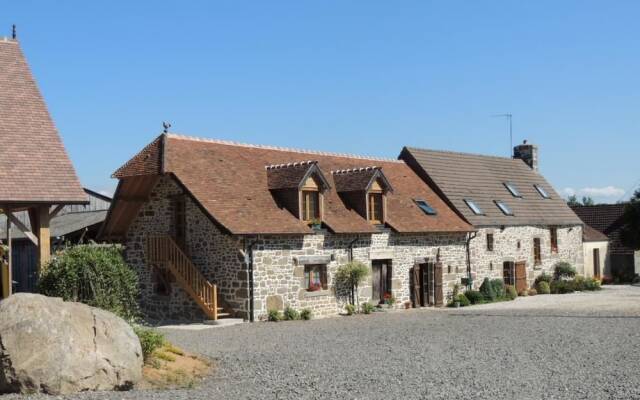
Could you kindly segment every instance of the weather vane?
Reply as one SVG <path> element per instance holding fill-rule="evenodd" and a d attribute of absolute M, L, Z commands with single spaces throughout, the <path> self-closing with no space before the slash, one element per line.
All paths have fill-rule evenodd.
<path fill-rule="evenodd" d="M 163 121 L 163 133 L 168 133 L 168 129 L 171 128 L 171 124 L 169 122 Z"/>

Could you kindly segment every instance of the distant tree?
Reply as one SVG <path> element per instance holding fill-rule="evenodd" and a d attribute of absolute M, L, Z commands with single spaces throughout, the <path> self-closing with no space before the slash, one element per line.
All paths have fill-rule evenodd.
<path fill-rule="evenodd" d="M 591 206 L 595 204 L 593 199 L 591 197 L 587 196 L 583 196 L 582 201 L 582 205 L 587 206 Z"/>
<path fill-rule="evenodd" d="M 623 216 L 622 239 L 623 243 L 627 246 L 634 249 L 640 249 L 640 189 L 638 189 L 631 198 L 625 207 L 625 210 Z"/>
<path fill-rule="evenodd" d="M 567 200 L 567 204 L 570 206 L 579 206 L 580 204 L 580 202 L 578 200 L 576 195 L 570 195 Z"/>

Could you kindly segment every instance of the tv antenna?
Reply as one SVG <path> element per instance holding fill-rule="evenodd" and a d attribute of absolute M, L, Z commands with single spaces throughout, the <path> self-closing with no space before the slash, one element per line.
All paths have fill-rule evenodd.
<path fill-rule="evenodd" d="M 508 155 L 511 157 L 513 156 L 513 144 L 512 123 L 512 114 L 510 113 L 505 113 L 503 114 L 496 114 L 491 116 L 491 117 L 495 117 L 504 118 L 508 119 L 509 125 L 510 146 Z"/>

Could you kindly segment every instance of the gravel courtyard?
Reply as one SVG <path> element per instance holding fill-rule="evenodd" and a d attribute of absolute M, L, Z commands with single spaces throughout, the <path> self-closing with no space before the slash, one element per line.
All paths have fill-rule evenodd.
<path fill-rule="evenodd" d="M 191 351 L 204 354 L 215 360 L 218 370 L 196 389 L 169 392 L 87 393 L 68 398 L 89 399 L 207 399 L 263 398 L 268 399 L 318 399 L 337 398 L 360 399 L 443 399 L 447 398 L 536 399 L 546 398 L 569 399 L 640 398 L 640 287 L 607 287 L 600 292 L 521 298 L 513 302 L 485 305 L 455 310 L 415 310 L 297 322 L 244 324 L 230 327 L 196 331 L 166 330 L 168 338 Z"/>

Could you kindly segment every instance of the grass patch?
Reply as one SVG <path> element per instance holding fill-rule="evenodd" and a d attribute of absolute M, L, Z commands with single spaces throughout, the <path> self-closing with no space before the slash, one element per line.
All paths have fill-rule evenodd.
<path fill-rule="evenodd" d="M 208 375 L 212 367 L 208 361 L 195 355 L 190 354 L 179 348 L 165 341 L 162 346 L 158 348 L 149 356 L 145 360 L 145 364 L 143 370 L 143 381 L 139 389 L 147 389 L 151 390 L 168 389 L 193 388 L 204 376 Z"/>

